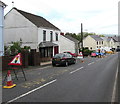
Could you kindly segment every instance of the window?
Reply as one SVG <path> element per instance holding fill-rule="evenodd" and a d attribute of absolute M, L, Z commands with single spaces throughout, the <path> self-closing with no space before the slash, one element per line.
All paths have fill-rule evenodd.
<path fill-rule="evenodd" d="M 97 44 L 98 46 L 98 42 L 97 40 Z"/>
<path fill-rule="evenodd" d="M 103 40 L 102 43 L 103 45 Z"/>
<path fill-rule="evenodd" d="M 46 32 L 47 31 L 43 30 L 43 41 L 46 41 Z"/>
<path fill-rule="evenodd" d="M 92 46 L 90 49 L 92 50 Z"/>
<path fill-rule="evenodd" d="M 50 31 L 50 41 L 53 41 L 53 33 L 54 32 Z"/>
<path fill-rule="evenodd" d="M 56 41 L 58 41 L 58 33 L 56 33 Z"/>

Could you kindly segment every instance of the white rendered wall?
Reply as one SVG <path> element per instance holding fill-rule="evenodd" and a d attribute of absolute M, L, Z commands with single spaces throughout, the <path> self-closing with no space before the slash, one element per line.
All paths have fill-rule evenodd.
<path fill-rule="evenodd" d="M 75 43 L 72 41 L 68 39 L 61 35 L 60 36 L 60 44 L 59 42 L 60 48 L 60 53 L 67 51 L 69 51 L 73 53 L 75 53 Z"/>
<path fill-rule="evenodd" d="M 83 41 L 83 47 L 88 47 L 90 49 L 92 46 L 92 50 L 96 50 L 97 46 L 97 44 L 95 40 L 90 36 L 87 36 Z"/>
<path fill-rule="evenodd" d="M 7 45 L 13 41 L 13 42 L 18 41 L 21 39 L 22 39 L 23 45 L 24 46 L 29 46 L 33 49 L 36 49 L 38 41 L 37 37 L 38 31 L 37 27 L 31 22 L 18 12 L 14 9 L 12 9 L 5 17 L 5 32 L 4 41 L 5 45 Z"/>

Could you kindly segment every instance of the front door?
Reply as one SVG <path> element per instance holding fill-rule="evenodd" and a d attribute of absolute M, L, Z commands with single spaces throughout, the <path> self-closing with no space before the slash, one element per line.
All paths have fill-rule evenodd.
<path fill-rule="evenodd" d="M 59 53 L 59 46 L 55 46 L 54 49 L 54 55 Z"/>

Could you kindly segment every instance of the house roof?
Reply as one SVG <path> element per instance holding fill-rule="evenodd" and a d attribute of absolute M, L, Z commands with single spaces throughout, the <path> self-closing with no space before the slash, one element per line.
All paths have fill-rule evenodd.
<path fill-rule="evenodd" d="M 108 43 L 111 39 L 112 38 L 107 38 Z"/>
<path fill-rule="evenodd" d="M 12 8 L 16 10 L 26 18 L 38 27 L 41 27 L 48 28 L 56 30 L 61 30 L 55 26 L 44 18 L 40 16 L 29 13 L 21 10 L 16 9 L 18 8 Z"/>
<path fill-rule="evenodd" d="M 116 37 L 118 36 L 113 36 L 115 37 L 112 37 L 115 42 L 120 42 L 120 36 Z"/>
<path fill-rule="evenodd" d="M 80 42 L 76 39 L 68 35 L 61 35 L 64 36 L 66 38 L 67 38 L 72 41 L 76 43 Z"/>
<path fill-rule="evenodd" d="M 97 41 L 103 41 L 103 40 L 100 36 L 96 35 L 88 35 L 90 36 Z"/>
<path fill-rule="evenodd" d="M 0 6 L 3 6 L 5 8 L 7 5 L 0 0 Z"/>

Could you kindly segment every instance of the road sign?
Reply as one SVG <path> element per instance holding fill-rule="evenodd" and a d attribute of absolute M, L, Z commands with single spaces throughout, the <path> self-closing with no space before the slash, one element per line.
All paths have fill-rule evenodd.
<path fill-rule="evenodd" d="M 13 58 L 13 60 L 7 65 L 18 65 L 18 66 L 22 65 L 21 53 L 20 53 Z"/>

